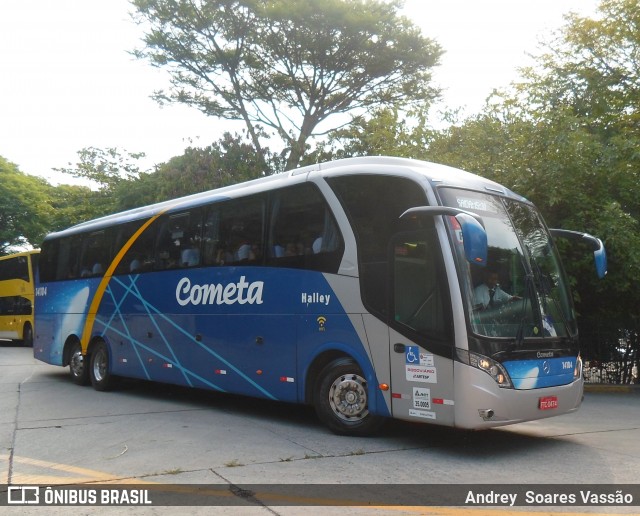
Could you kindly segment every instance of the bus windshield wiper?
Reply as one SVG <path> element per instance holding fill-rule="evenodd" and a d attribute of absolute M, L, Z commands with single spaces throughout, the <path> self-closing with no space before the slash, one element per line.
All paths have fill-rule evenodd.
<path fill-rule="evenodd" d="M 543 329 L 547 331 L 553 338 L 555 331 L 552 325 L 553 324 L 551 320 L 547 319 L 548 315 L 547 305 L 550 298 L 558 313 L 564 326 L 566 335 L 570 335 L 570 331 L 567 319 L 555 296 L 551 293 L 551 289 L 547 287 L 543 273 L 535 258 L 531 257 L 531 265 L 533 273 L 537 277 L 539 286 L 539 292 L 542 298 L 542 303 L 540 317 Z M 550 327 L 545 327 L 545 320 L 547 323 Z"/>
<path fill-rule="evenodd" d="M 527 304 L 531 295 L 532 295 L 533 275 L 532 273 L 527 273 L 525 277 L 524 296 L 522 310 L 518 329 L 516 334 L 515 341 L 516 349 L 520 349 L 524 341 L 524 329 L 527 319 Z"/>

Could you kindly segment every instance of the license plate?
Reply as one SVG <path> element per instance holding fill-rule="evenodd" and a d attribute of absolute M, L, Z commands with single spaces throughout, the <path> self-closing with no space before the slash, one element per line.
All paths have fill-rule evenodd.
<path fill-rule="evenodd" d="M 558 401 L 557 396 L 548 396 L 539 398 L 539 409 L 543 410 L 558 409 Z"/>

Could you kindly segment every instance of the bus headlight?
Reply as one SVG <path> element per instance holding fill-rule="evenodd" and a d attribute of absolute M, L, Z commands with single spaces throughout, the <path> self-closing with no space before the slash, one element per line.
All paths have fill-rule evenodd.
<path fill-rule="evenodd" d="M 575 381 L 581 378 L 582 374 L 583 366 L 580 354 L 578 354 L 574 370 L 573 379 Z"/>
<path fill-rule="evenodd" d="M 461 349 L 456 349 L 458 358 L 464 363 L 481 370 L 485 372 L 491 376 L 501 388 L 513 388 L 513 385 L 508 374 L 503 366 L 499 363 L 488 357 Z"/>

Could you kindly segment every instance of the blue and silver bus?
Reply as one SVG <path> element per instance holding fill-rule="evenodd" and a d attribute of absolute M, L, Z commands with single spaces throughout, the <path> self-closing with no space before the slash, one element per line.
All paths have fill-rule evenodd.
<path fill-rule="evenodd" d="M 580 240 L 592 248 L 599 276 L 606 273 L 606 255 L 600 240 L 584 233 L 548 229 L 532 203 L 494 182 L 454 168 L 410 159 L 378 157 L 348 159 L 310 166 L 244 183 L 103 217 L 47 236 L 43 242 L 36 296 L 35 357 L 47 363 L 69 367 L 72 381 L 106 391 L 118 377 L 141 379 L 314 406 L 320 420 L 336 433 L 361 435 L 374 432 L 387 417 L 472 429 L 506 425 L 575 411 L 582 401 L 583 385 L 575 311 L 552 235 Z"/>

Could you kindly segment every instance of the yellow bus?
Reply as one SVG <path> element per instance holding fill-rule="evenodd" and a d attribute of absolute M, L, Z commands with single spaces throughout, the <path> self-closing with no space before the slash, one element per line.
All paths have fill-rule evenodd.
<path fill-rule="evenodd" d="M 32 250 L 0 257 L 0 340 L 12 340 L 21 342 L 26 346 L 33 346 L 34 313 L 33 307 L 34 297 L 34 276 L 37 269 L 37 261 L 40 250 Z"/>

